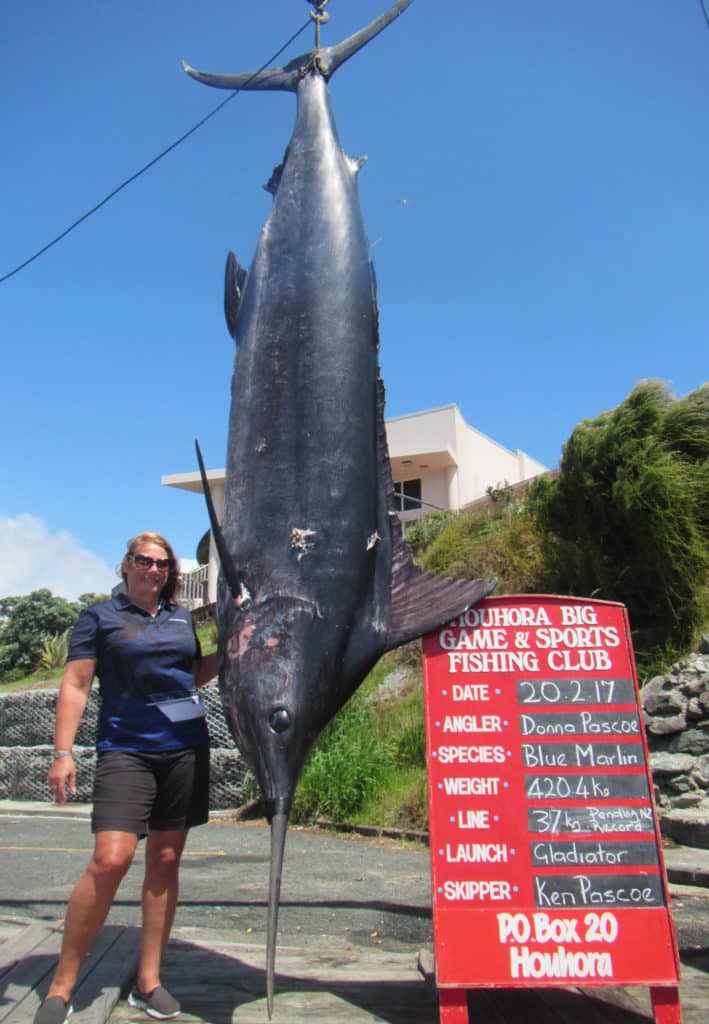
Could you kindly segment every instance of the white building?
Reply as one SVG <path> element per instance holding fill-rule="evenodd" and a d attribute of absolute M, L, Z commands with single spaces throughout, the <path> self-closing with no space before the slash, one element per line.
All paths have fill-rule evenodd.
<path fill-rule="evenodd" d="M 442 509 L 459 512 L 486 495 L 488 488 L 523 482 L 548 471 L 547 467 L 520 450 L 511 451 L 467 424 L 456 404 L 388 419 L 386 428 L 393 478 L 400 508 L 400 518 L 405 522 L 420 518 L 427 512 Z M 163 485 L 200 493 L 203 489 L 199 472 L 162 476 Z M 207 475 L 217 516 L 221 520 L 223 510 L 225 470 L 207 470 Z M 215 599 L 218 564 L 214 542 L 211 538 L 207 588 L 210 602 Z"/>

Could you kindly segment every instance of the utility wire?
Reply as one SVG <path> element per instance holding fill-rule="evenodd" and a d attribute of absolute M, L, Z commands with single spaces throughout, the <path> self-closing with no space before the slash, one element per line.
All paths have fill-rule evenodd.
<path fill-rule="evenodd" d="M 707 12 L 706 6 L 704 0 L 699 0 L 699 4 L 706 23 L 709 29 L 709 15 Z"/>
<path fill-rule="evenodd" d="M 179 138 L 115 188 L 99 202 L 80 217 L 58 235 L 23 262 L 0 278 L 0 285 L 17 274 L 45 253 L 106 204 L 116 195 L 141 176 L 192 135 L 229 103 L 259 74 L 275 61 L 313 22 L 309 18 L 249 79 L 245 86 L 235 90 Z"/>

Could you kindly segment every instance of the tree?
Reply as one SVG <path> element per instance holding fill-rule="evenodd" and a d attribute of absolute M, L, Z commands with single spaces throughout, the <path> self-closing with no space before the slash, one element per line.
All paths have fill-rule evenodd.
<path fill-rule="evenodd" d="M 94 592 L 88 592 L 78 595 L 77 602 L 81 610 L 97 603 L 109 600 L 111 595 L 107 594 L 98 594 Z"/>
<path fill-rule="evenodd" d="M 27 596 L 0 598 L 0 679 L 12 672 L 29 673 L 34 669 L 39 659 L 43 643 L 47 635 L 60 634 L 72 626 L 79 614 L 79 606 L 60 597 L 54 597 L 49 589 L 39 589 Z"/>
<path fill-rule="evenodd" d="M 658 381 L 642 381 L 617 408 L 578 425 L 564 447 L 559 474 L 534 480 L 527 494 L 527 504 L 544 537 L 547 590 L 615 600 L 626 604 L 639 654 L 670 645 L 680 650 L 688 647 L 707 612 L 707 575 L 709 554 L 709 384 L 678 400 Z"/>

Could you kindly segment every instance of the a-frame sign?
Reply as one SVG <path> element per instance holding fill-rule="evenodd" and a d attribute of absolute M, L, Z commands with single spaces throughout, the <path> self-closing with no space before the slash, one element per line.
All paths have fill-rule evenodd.
<path fill-rule="evenodd" d="M 490 598 L 423 641 L 435 957 L 441 1024 L 467 1024 L 466 988 L 481 987 L 649 985 L 657 1024 L 680 1024 L 678 992 L 679 960 L 669 901 L 627 616 L 622 604 L 553 596 L 516 595 Z"/>

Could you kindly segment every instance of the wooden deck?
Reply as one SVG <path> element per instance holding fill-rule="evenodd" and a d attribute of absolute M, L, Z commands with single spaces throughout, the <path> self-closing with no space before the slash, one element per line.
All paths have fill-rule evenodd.
<path fill-rule="evenodd" d="M 278 951 L 273 1024 L 310 1024 L 320 1021 L 330 1024 L 439 1024 L 437 993 L 432 983 L 430 953 L 392 952 L 330 943 L 319 948 L 282 945 Z M 171 940 L 165 957 L 163 981 L 184 1006 L 180 1020 L 194 1024 L 267 1024 L 263 945 L 234 943 L 227 934 L 184 928 Z M 469 1024 L 641 1024 L 653 1020 L 647 988 L 570 988 L 473 991 L 469 992 Z M 137 961 L 138 929 L 107 925 L 84 968 L 73 1002 L 72 1024 L 121 1024 L 148 1019 L 120 998 L 132 981 Z M 60 928 L 34 923 L 0 944 L 0 1024 L 29 1024 L 45 991 L 59 950 Z M 702 953 L 693 964 L 684 964 L 681 994 L 684 1024 L 705 1024 L 709 1019 L 709 954 Z"/>
<path fill-rule="evenodd" d="M 27 1024 L 32 1021 L 36 1010 L 46 993 L 55 965 L 61 942 L 61 928 L 36 922 L 0 944 L 0 1024 Z M 138 928 L 110 925 L 103 929 L 80 974 L 73 1002 L 72 1024 L 105 1024 L 121 994 L 122 989 L 132 981 L 137 965 L 139 933 Z"/>

